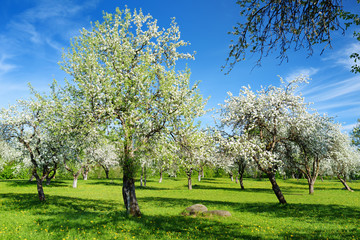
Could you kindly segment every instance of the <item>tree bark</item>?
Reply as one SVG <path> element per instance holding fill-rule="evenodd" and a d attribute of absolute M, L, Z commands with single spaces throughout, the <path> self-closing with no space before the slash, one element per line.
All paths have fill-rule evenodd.
<path fill-rule="evenodd" d="M 106 179 L 109 179 L 109 169 L 107 168 L 105 169 L 104 170 L 106 175 Z"/>
<path fill-rule="evenodd" d="M 46 185 L 49 186 L 51 182 L 51 178 L 48 178 L 47 176 L 46 181 Z"/>
<path fill-rule="evenodd" d="M 51 180 L 55 178 L 57 165 L 55 165 L 55 168 L 49 172 L 49 173 L 46 177 L 46 185 L 50 185 Z M 52 174 L 50 177 L 50 173 L 52 172 Z"/>
<path fill-rule="evenodd" d="M 78 175 L 76 174 L 72 176 L 74 177 L 73 181 L 73 188 L 77 188 Z"/>
<path fill-rule="evenodd" d="M 201 179 L 201 170 L 199 170 L 198 175 L 198 180 L 200 183 Z"/>
<path fill-rule="evenodd" d="M 145 166 L 144 169 L 144 185 L 146 188 L 147 180 L 147 175 L 146 172 L 147 174 L 146 168 Z"/>
<path fill-rule="evenodd" d="M 233 177 L 233 173 L 231 172 L 229 173 L 232 183 L 234 181 Z"/>
<path fill-rule="evenodd" d="M 133 156 L 128 147 L 129 146 L 125 146 L 125 153 L 123 167 L 123 184 L 122 191 L 124 204 L 128 214 L 132 216 L 139 217 L 141 216 L 140 208 L 139 208 L 135 192 L 135 181 L 134 177 L 136 169 L 134 162 Z"/>
<path fill-rule="evenodd" d="M 346 180 L 345 178 L 341 178 L 341 176 L 337 175 L 339 176 L 337 176 L 340 181 L 344 186 L 344 189 L 352 192 L 354 191 L 347 185 Z"/>
<path fill-rule="evenodd" d="M 29 178 L 29 182 L 30 182 L 34 180 L 35 177 L 32 173 L 30 180 Z"/>
<path fill-rule="evenodd" d="M 140 187 L 144 186 L 143 185 L 143 179 L 144 171 L 144 167 L 142 167 L 142 169 L 140 179 Z"/>
<path fill-rule="evenodd" d="M 38 178 L 37 179 L 37 188 L 39 199 L 40 201 L 44 201 L 46 200 L 42 184 L 43 180 L 44 179 Z"/>
<path fill-rule="evenodd" d="M 190 170 L 187 172 L 188 182 L 188 190 L 192 190 L 192 181 L 191 177 L 192 173 L 192 170 Z"/>
<path fill-rule="evenodd" d="M 243 179 L 243 173 L 241 173 L 240 175 L 240 179 L 239 183 L 240 181 L 240 186 L 242 190 L 246 189 L 244 188 Z"/>
<path fill-rule="evenodd" d="M 314 192 L 314 186 L 316 179 L 315 177 L 315 179 L 310 177 L 307 177 L 307 179 L 309 187 L 309 194 L 313 194 Z"/>
<path fill-rule="evenodd" d="M 267 173 L 269 179 L 272 185 L 272 188 L 279 201 L 280 204 L 285 204 L 287 203 L 280 189 L 280 188 L 277 183 L 275 178 L 275 174 L 273 173 Z"/>
<path fill-rule="evenodd" d="M 82 174 L 83 176 L 83 180 L 87 180 L 88 179 L 89 167 L 90 166 L 85 165 L 84 167 L 83 165 L 83 170 Z"/>
<path fill-rule="evenodd" d="M 109 168 L 107 166 L 100 163 L 99 165 L 104 169 L 106 175 L 106 179 L 109 179 Z"/>
<path fill-rule="evenodd" d="M 136 197 L 135 190 L 135 186 L 134 182 L 135 182 L 133 178 L 130 178 L 125 175 L 124 174 L 123 181 L 123 186 L 122 190 L 124 203 L 127 211 L 131 216 L 135 216 L 137 217 L 141 216 L 141 214 Z"/>
<path fill-rule="evenodd" d="M 162 183 L 163 177 L 163 171 L 164 170 L 160 169 L 160 174 L 159 183 Z"/>
<path fill-rule="evenodd" d="M 244 190 L 243 177 L 245 169 L 246 164 L 245 166 L 245 164 L 240 164 L 238 170 L 238 174 L 240 177 L 240 185 L 242 190 Z"/>

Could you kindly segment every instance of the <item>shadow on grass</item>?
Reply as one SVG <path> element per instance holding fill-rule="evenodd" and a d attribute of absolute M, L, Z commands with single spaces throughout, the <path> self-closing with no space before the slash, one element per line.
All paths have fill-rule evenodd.
<path fill-rule="evenodd" d="M 270 188 L 249 188 L 241 189 L 239 185 L 238 188 L 230 187 L 220 187 L 207 185 L 195 184 L 191 187 L 193 187 L 193 189 L 212 190 L 222 190 L 226 191 L 245 192 L 261 192 L 266 193 L 273 194 L 273 190 Z M 187 188 L 187 185 L 183 185 L 186 186 Z"/>
<path fill-rule="evenodd" d="M 171 238 L 190 239 L 261 239 L 262 237 L 250 233 L 254 226 L 248 225 L 239 226 L 237 222 L 231 219 L 223 221 L 216 218 L 196 218 L 177 215 L 149 215 L 145 214 L 140 218 L 128 217 L 124 210 L 123 203 L 114 201 L 60 196 L 47 194 L 47 202 L 39 202 L 36 194 L 0 194 L 3 210 L 17 212 L 25 211 L 27 215 L 33 215 L 38 225 L 33 225 L 38 231 L 45 226 L 49 232 L 53 232 L 54 239 L 66 238 L 71 231 L 72 236 L 80 236 L 84 239 L 96 236 L 100 239 L 112 239 L 116 236 L 122 239 L 126 238 L 115 234 L 127 233 L 127 237 L 134 236 L 138 239 L 167 239 Z M 235 216 L 237 212 L 247 212 L 261 215 L 266 218 L 290 218 L 303 222 L 312 221 L 327 222 L 338 225 L 347 225 L 349 221 L 357 221 L 360 214 L 359 208 L 354 208 L 336 205 L 306 204 L 293 204 L 283 205 L 272 203 L 236 203 L 224 201 L 217 201 L 201 200 L 202 204 L 209 206 L 209 210 L 224 209 L 231 211 Z M 157 208 L 186 207 L 199 202 L 191 199 L 163 197 L 140 197 L 139 202 L 140 206 L 146 203 L 148 208 Z M 298 232 L 293 236 L 299 239 L 321 239 L 325 238 L 322 232 L 314 230 L 311 236 L 304 232 Z M 341 233 L 341 237 L 351 237 L 357 230 Z M 282 233 L 275 238 L 290 238 L 289 234 Z"/>
<path fill-rule="evenodd" d="M 96 185 L 113 186 L 123 186 L 123 185 L 122 181 L 116 180 L 116 181 L 108 179 L 109 180 L 96 180 L 96 182 L 94 181 L 87 181 L 87 184 L 90 185 Z"/>
<path fill-rule="evenodd" d="M 236 203 L 224 201 L 218 201 L 200 200 L 172 198 L 156 197 L 146 197 L 142 198 L 139 198 L 139 201 L 150 202 L 155 206 L 170 207 L 180 206 L 185 208 L 194 204 L 199 203 L 212 207 L 208 210 L 223 209 L 240 212 L 248 212 L 258 214 L 262 214 L 272 218 L 280 217 L 283 218 L 292 218 L 303 221 L 315 219 L 322 222 L 334 222 L 339 224 L 344 223 L 344 224 L 349 222 L 349 220 L 358 221 L 358 216 L 360 216 L 360 208 L 355 208 L 333 204 L 329 205 L 315 204 L 289 204 L 283 205 L 276 203 Z"/>
<path fill-rule="evenodd" d="M 36 180 L 31 181 L 27 180 L 4 180 L 1 182 L 4 182 L 10 186 L 13 187 L 21 187 L 32 186 L 36 186 L 37 184 Z M 67 182 L 55 180 L 56 181 L 51 181 L 50 185 L 46 185 L 46 181 L 43 181 L 43 187 L 54 187 L 67 186 L 68 184 Z"/>
<path fill-rule="evenodd" d="M 129 236 L 136 236 L 137 239 L 167 239 L 170 237 L 184 239 L 233 239 L 237 238 L 246 239 L 255 239 L 254 236 L 244 233 L 238 230 L 237 224 L 225 223 L 211 219 L 187 217 L 179 215 L 172 216 L 154 215 L 148 215 L 144 214 L 141 218 L 129 217 L 125 212 L 122 203 L 117 203 L 113 201 L 108 201 L 49 195 L 47 202 L 38 202 L 36 194 L 0 194 L 0 198 L 5 199 L 6 211 L 26 212 L 37 217 L 34 228 L 38 231 L 46 226 L 48 232 L 52 232 L 54 239 L 62 239 L 67 237 L 70 231 L 73 236 L 79 236 L 86 240 L 86 234 L 90 237 L 97 236 L 101 239 L 113 239 L 116 234 L 121 234 L 124 232 Z"/>

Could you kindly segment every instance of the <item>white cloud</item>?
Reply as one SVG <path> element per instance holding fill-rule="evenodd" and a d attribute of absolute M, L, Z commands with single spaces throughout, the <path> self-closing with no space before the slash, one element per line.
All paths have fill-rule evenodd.
<path fill-rule="evenodd" d="M 0 75 L 6 74 L 7 73 L 16 68 L 16 65 L 8 63 L 6 63 L 6 60 L 10 58 L 10 57 L 4 54 L 2 54 L 2 56 L 0 58 Z"/>
<path fill-rule="evenodd" d="M 300 76 L 305 76 L 310 77 L 318 73 L 319 69 L 317 68 L 309 67 L 311 68 L 304 68 L 298 69 L 292 72 L 285 77 L 285 80 L 288 81 L 294 80 L 296 78 Z"/>
<path fill-rule="evenodd" d="M 341 108 L 355 106 L 360 106 L 360 101 L 339 101 L 341 102 L 329 103 L 327 102 L 323 104 L 317 104 L 317 105 L 316 109 L 320 111 L 324 111 L 328 110 Z"/>
<path fill-rule="evenodd" d="M 330 55 L 329 57 L 323 58 L 323 60 L 328 61 L 328 60 L 337 65 L 344 67 L 349 70 L 352 68 L 350 67 L 354 65 L 354 60 L 349 56 L 353 53 L 359 53 L 360 51 L 360 43 L 358 42 L 354 43 L 352 43 L 348 45 L 342 49 Z"/>
<path fill-rule="evenodd" d="M 342 126 L 341 130 L 345 132 L 349 132 L 353 130 L 353 128 L 357 125 L 355 122 L 354 124 L 350 124 L 344 125 Z"/>
<path fill-rule="evenodd" d="M 18 55 L 24 54 L 24 52 L 31 52 L 38 53 L 38 45 L 48 46 L 59 51 L 63 47 L 61 42 L 68 44 L 69 38 L 68 33 L 79 29 L 83 26 L 84 22 L 88 24 L 89 22 L 86 16 L 87 10 L 96 7 L 98 0 L 82 1 L 75 2 L 70 0 L 56 1 L 40 0 L 38 1 L 34 1 L 37 5 L 22 12 L 12 18 L 6 25 L 6 31 L 0 34 L 0 42 L 8 52 L 12 50 L 11 54 Z M 9 43 L 6 46 L 3 42 Z"/>
<path fill-rule="evenodd" d="M 335 83 L 330 84 L 326 83 L 316 86 L 311 87 L 311 89 L 304 91 L 303 94 L 308 96 L 314 99 L 318 102 L 323 101 L 325 101 L 341 97 L 347 95 L 360 92 L 360 78 L 355 76 Z"/>

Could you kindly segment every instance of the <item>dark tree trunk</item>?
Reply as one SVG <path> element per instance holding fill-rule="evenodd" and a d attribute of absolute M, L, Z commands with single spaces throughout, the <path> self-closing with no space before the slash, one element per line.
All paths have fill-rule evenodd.
<path fill-rule="evenodd" d="M 46 180 L 46 185 L 49 186 L 50 184 L 52 179 L 47 177 Z"/>
<path fill-rule="evenodd" d="M 139 217 L 141 216 L 140 208 L 139 207 L 135 192 L 135 181 L 134 177 L 136 170 L 135 164 L 134 162 L 133 155 L 127 147 L 126 145 L 125 148 L 125 157 L 123 165 L 123 184 L 122 191 L 124 204 L 128 214 L 132 216 Z"/>
<path fill-rule="evenodd" d="M 246 165 L 244 164 L 240 164 L 238 170 L 238 174 L 240 177 L 240 185 L 242 190 L 244 190 L 243 179 L 243 177 Z"/>
<path fill-rule="evenodd" d="M 141 214 L 136 197 L 135 190 L 135 186 L 134 182 L 135 182 L 133 178 L 129 178 L 125 175 L 124 174 L 123 181 L 123 186 L 122 190 L 124 203 L 127 211 L 131 216 L 134 216 L 138 217 L 142 215 Z"/>
<path fill-rule="evenodd" d="M 39 199 L 40 201 L 44 201 L 46 200 L 42 184 L 43 180 L 40 178 L 38 178 L 37 181 L 37 188 Z"/>
<path fill-rule="evenodd" d="M 341 178 L 341 176 L 337 176 L 340 181 L 344 186 L 344 189 L 352 192 L 354 191 L 347 185 L 346 180 L 345 178 Z"/>
<path fill-rule="evenodd" d="M 240 176 L 240 185 L 242 190 L 246 189 L 244 188 L 243 179 L 243 173 L 241 173 Z"/>
<path fill-rule="evenodd" d="M 307 177 L 307 179 L 309 187 L 309 194 L 313 194 L 314 192 L 314 186 L 316 179 L 309 177 Z"/>
<path fill-rule="evenodd" d="M 106 175 L 106 179 L 109 179 L 109 169 L 106 165 L 100 164 L 99 164 L 104 170 Z"/>
<path fill-rule="evenodd" d="M 52 179 L 54 179 L 56 174 L 56 165 L 55 168 L 49 172 L 49 173 L 46 177 L 46 185 L 50 185 Z M 49 174 L 52 172 L 52 175 Z"/>
<path fill-rule="evenodd" d="M 239 174 L 236 174 L 235 181 L 236 185 L 237 184 L 239 180 L 238 179 Z"/>
<path fill-rule="evenodd" d="M 277 183 L 275 178 L 275 174 L 273 173 L 269 173 L 267 174 L 270 181 L 272 185 L 272 188 L 280 203 L 282 204 L 286 204 L 286 201 L 280 189 L 280 188 Z"/>
<path fill-rule="evenodd" d="M 106 179 L 109 179 L 109 169 L 107 168 L 105 169 Z"/>

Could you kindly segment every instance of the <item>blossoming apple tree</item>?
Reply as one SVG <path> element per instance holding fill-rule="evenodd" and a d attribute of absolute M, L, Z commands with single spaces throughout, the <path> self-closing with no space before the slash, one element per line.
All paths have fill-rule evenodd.
<path fill-rule="evenodd" d="M 43 189 L 43 181 L 48 177 L 51 172 L 55 173 L 60 161 L 59 158 L 59 147 L 56 142 L 57 139 L 47 131 L 47 127 L 44 120 L 44 117 L 50 105 L 44 105 L 37 101 L 32 100 L 25 101 L 19 99 L 17 104 L 11 106 L 7 109 L 2 109 L 0 113 L 0 136 L 14 148 L 23 153 L 21 159 L 24 161 L 30 160 L 32 169 L 31 173 L 36 178 L 38 195 L 40 201 L 46 201 Z"/>
<path fill-rule="evenodd" d="M 175 66 L 178 59 L 193 59 L 193 54 L 178 52 L 178 48 L 188 44 L 181 40 L 179 29 L 174 19 L 168 29 L 161 29 L 150 15 L 145 15 L 140 11 L 121 10 L 117 9 L 115 14 L 104 14 L 103 23 L 97 22 L 89 30 L 83 29 L 80 34 L 71 41 L 71 48 L 63 54 L 62 69 L 71 76 L 71 83 L 77 91 L 76 95 L 81 99 L 85 99 L 95 118 L 100 122 L 106 123 L 108 130 L 112 132 L 113 140 L 117 147 L 122 149 L 123 186 L 122 190 L 125 207 L 129 214 L 135 216 L 141 215 L 135 192 L 135 175 L 137 167 L 138 155 L 144 145 L 156 135 L 171 127 L 174 122 L 181 121 L 181 116 L 191 115 L 192 112 L 200 111 L 204 104 L 202 99 L 197 90 L 197 86 L 189 87 L 190 71 L 176 71 Z"/>
<path fill-rule="evenodd" d="M 246 159 L 252 159 L 257 166 L 262 172 L 266 173 L 272 185 L 273 190 L 280 203 L 287 203 L 276 181 L 275 176 L 276 172 L 279 171 L 284 163 L 279 154 L 279 150 L 290 141 L 290 129 L 299 127 L 304 120 L 302 117 L 307 110 L 306 105 L 302 97 L 295 94 L 295 91 L 299 83 L 306 81 L 306 78 L 298 78 L 286 84 L 281 78 L 282 86 L 278 87 L 271 86 L 267 88 L 263 88 L 256 92 L 252 91 L 250 87 L 244 87 L 240 92 L 239 96 L 233 96 L 230 92 L 228 98 L 222 106 L 221 112 L 221 121 L 224 127 L 231 129 L 234 133 L 231 140 L 228 144 L 235 145 L 238 150 L 238 155 Z"/>

